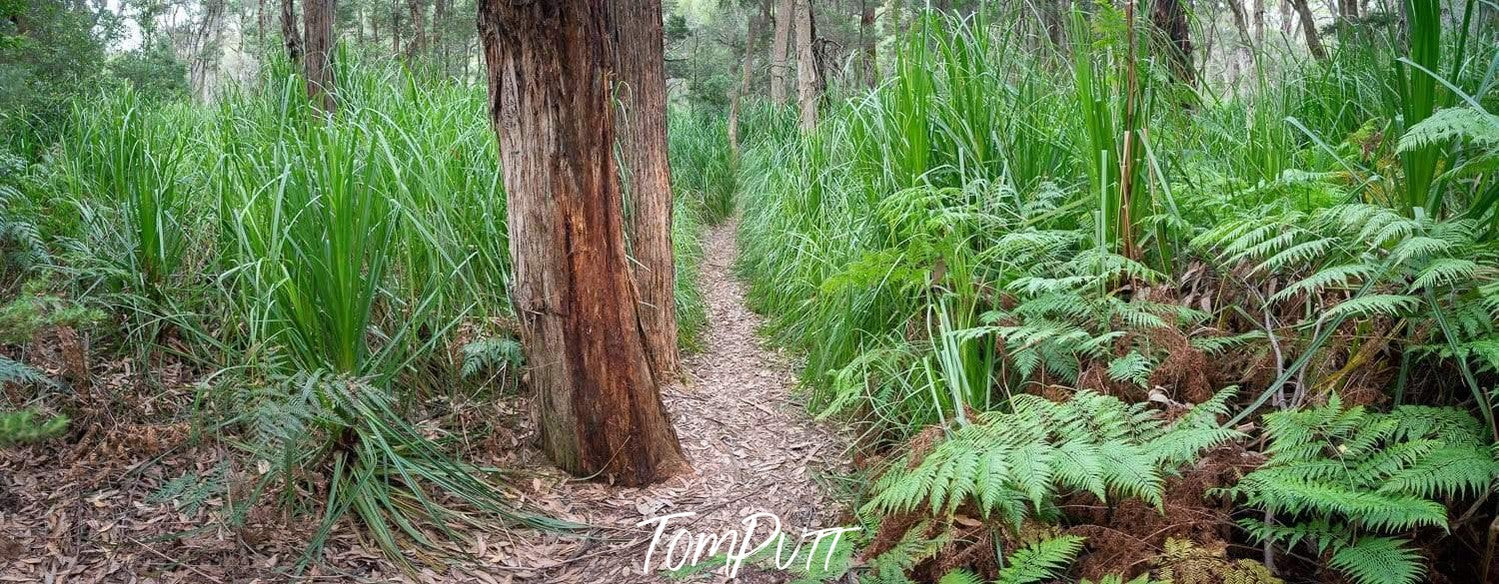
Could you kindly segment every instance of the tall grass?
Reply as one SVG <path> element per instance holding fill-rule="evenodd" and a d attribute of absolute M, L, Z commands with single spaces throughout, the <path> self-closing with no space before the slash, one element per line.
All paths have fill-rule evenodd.
<path fill-rule="evenodd" d="M 1143 394 L 1156 371 L 1175 368 L 1163 329 L 1194 347 L 1225 347 L 1215 334 L 1257 334 L 1259 318 L 1160 300 L 1158 290 L 1173 290 L 1203 252 L 1189 244 L 1203 230 L 1250 215 L 1295 217 L 1347 203 L 1368 201 L 1400 208 L 1391 193 L 1434 192 L 1397 167 L 1392 124 L 1400 107 L 1418 107 L 1395 90 L 1391 73 L 1402 53 L 1393 46 L 1341 46 L 1328 64 L 1307 63 L 1260 71 L 1257 87 L 1221 100 L 1185 101 L 1143 43 L 1133 48 L 1123 13 L 1103 6 L 1089 14 L 1073 13 L 1069 65 L 978 19 L 928 17 L 900 43 L 893 76 L 878 88 L 833 104 L 819 127 L 805 134 L 768 134 L 747 149 L 743 169 L 742 271 L 752 279 L 750 302 L 769 316 L 773 338 L 806 354 L 802 380 L 811 389 L 813 410 L 867 423 L 875 437 L 900 439 L 926 424 L 963 419 L 965 409 L 1005 409 L 1010 394 L 1056 387 L 1133 388 Z M 1308 362 L 1342 353 L 1325 328 L 1301 323 Z M 1240 258 L 1266 250 L 1287 252 L 1290 257 L 1321 257 L 1314 245 L 1286 251 L 1288 235 L 1267 231 Z M 1413 30 L 1412 43 L 1452 43 L 1438 31 Z M 784 114 L 751 105 L 746 126 Z M 1436 310 L 1465 312 L 1474 306 L 1454 296 Z M 1306 361 L 1290 367 L 1306 378 Z"/>

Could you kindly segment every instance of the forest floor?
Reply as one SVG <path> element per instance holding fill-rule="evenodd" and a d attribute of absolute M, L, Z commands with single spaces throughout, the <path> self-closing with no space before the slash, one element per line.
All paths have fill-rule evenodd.
<path fill-rule="evenodd" d="M 551 466 L 536 449 L 523 397 L 448 404 L 450 413 L 441 423 L 459 434 L 473 460 L 508 470 L 530 508 L 590 526 L 578 533 L 560 534 L 514 530 L 468 534 L 472 541 L 448 545 L 475 559 L 443 570 L 421 569 L 415 574 L 401 573 L 349 523 L 339 524 L 326 545 L 323 562 L 294 577 L 285 575 L 315 530 L 316 517 L 287 515 L 270 502 L 255 506 L 244 524 L 231 527 L 219 520 L 247 474 L 235 469 L 229 445 L 193 434 L 188 423 L 196 375 L 176 364 L 119 362 L 92 364 L 88 391 L 129 407 L 79 424 L 89 428 L 80 439 L 0 450 L 0 582 L 272 583 L 279 582 L 587 583 L 623 584 L 668 581 L 660 570 L 667 540 L 653 552 L 651 574 L 642 569 L 656 526 L 641 521 L 679 513 L 693 513 L 673 519 L 663 541 L 681 527 L 695 535 L 743 533 L 742 520 L 758 512 L 775 513 L 791 540 L 805 531 L 834 526 L 845 513 L 828 479 L 844 472 L 846 437 L 812 421 L 790 392 L 795 383 L 789 358 L 761 342 L 756 330 L 764 320 L 745 307 L 743 287 L 731 273 L 736 255 L 735 226 L 731 221 L 707 233 L 700 283 L 710 315 L 699 351 L 686 357 L 688 381 L 664 390 L 666 405 L 693 471 L 646 488 L 625 488 L 570 477 Z M 746 563 L 736 581 L 755 583 L 785 582 L 790 576 Z M 688 582 L 723 581 L 722 575 L 703 573 L 684 579 Z M 48 371 L 65 369 L 63 356 Z M 767 528 L 762 526 L 753 539 L 763 541 Z"/>

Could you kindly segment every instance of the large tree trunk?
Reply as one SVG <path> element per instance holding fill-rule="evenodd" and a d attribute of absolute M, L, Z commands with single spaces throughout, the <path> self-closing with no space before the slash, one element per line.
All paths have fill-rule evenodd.
<path fill-rule="evenodd" d="M 405 57 L 408 66 L 414 66 L 420 58 L 425 45 L 426 39 L 424 28 L 424 12 L 421 0 L 407 0 L 406 2 L 413 31 L 412 40 L 407 44 Z"/>
<path fill-rule="evenodd" d="M 815 20 L 810 0 L 797 0 L 796 13 L 796 40 L 798 55 L 798 98 L 801 126 L 805 130 L 809 131 L 815 128 L 818 116 L 819 88 L 819 80 L 820 72 L 817 66 Z"/>
<path fill-rule="evenodd" d="M 203 6 L 204 13 L 194 36 L 193 42 L 194 53 L 189 72 L 189 87 L 194 97 L 201 102 L 206 102 L 210 96 L 208 90 L 208 78 L 211 72 L 216 69 L 220 54 L 219 50 L 223 16 L 226 6 L 225 0 L 207 0 Z"/>
<path fill-rule="evenodd" d="M 1321 42 L 1314 19 L 1306 0 L 1287 0 L 1299 16 L 1309 52 L 1316 60 L 1327 60 L 1327 53 Z"/>
<path fill-rule="evenodd" d="M 786 104 L 788 98 L 787 87 L 787 74 L 790 69 L 788 62 L 791 33 L 795 16 L 795 0 L 776 0 L 777 4 L 770 62 L 770 90 L 772 102 L 778 105 Z"/>
<path fill-rule="evenodd" d="M 754 57 L 756 53 L 759 28 L 770 19 L 770 0 L 762 0 L 760 13 L 748 19 L 746 27 L 746 39 L 739 85 L 731 97 L 727 128 L 728 138 L 732 156 L 737 160 L 739 153 L 739 118 L 744 96 L 748 94 L 753 69 Z"/>
<path fill-rule="evenodd" d="M 875 87 L 877 78 L 876 69 L 878 36 L 875 28 L 876 0 L 861 0 L 860 37 L 862 48 L 862 62 L 861 73 L 865 87 Z"/>
<path fill-rule="evenodd" d="M 491 121 L 498 137 L 508 201 L 508 218 L 514 274 L 513 301 L 518 314 L 543 451 L 562 468 L 577 475 L 598 476 L 625 485 L 646 485 L 686 469 L 686 462 L 666 413 L 650 364 L 624 244 L 620 183 L 613 152 L 615 128 L 612 102 L 614 66 L 609 0 L 556 2 L 478 1 L 478 26 L 488 70 Z"/>
<path fill-rule="evenodd" d="M 333 93 L 335 89 L 331 59 L 334 43 L 334 30 L 335 0 L 303 0 L 304 12 L 304 36 L 306 44 L 306 51 L 304 65 L 308 97 L 322 112 L 331 113 L 335 108 Z"/>
<path fill-rule="evenodd" d="M 1151 0 L 1151 20 L 1156 32 L 1156 42 L 1167 55 L 1173 75 L 1181 82 L 1195 86 L 1196 76 L 1192 61 L 1192 45 L 1186 11 L 1180 0 Z"/>
<path fill-rule="evenodd" d="M 620 153 L 624 166 L 624 193 L 632 212 L 629 223 L 629 239 L 635 262 L 631 264 L 641 303 L 639 310 L 648 356 L 659 383 L 680 377 L 675 299 L 675 269 L 672 239 L 673 202 L 668 155 L 662 14 L 660 0 L 611 0 L 613 4 L 614 38 L 620 85 L 615 95 L 623 110 L 616 120 Z"/>
<path fill-rule="evenodd" d="M 281 18 L 283 41 L 289 60 L 294 64 L 300 63 L 302 56 L 302 43 L 300 30 L 298 26 L 293 0 L 281 0 Z"/>

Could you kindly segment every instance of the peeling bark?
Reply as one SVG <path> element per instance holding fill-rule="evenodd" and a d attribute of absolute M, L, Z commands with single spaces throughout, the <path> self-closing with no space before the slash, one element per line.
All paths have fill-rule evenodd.
<path fill-rule="evenodd" d="M 601 477 L 628 486 L 659 481 L 688 468 L 651 369 L 625 248 L 620 182 L 615 160 L 614 67 L 610 1 L 534 2 L 479 0 L 477 20 L 488 77 L 490 119 L 497 134 L 508 200 L 508 219 L 514 275 L 512 298 L 518 316 L 542 450 L 560 467 L 576 475 Z"/>
<path fill-rule="evenodd" d="M 660 0 L 613 0 L 614 36 L 619 82 L 616 98 L 622 109 L 616 120 L 620 157 L 623 163 L 625 200 L 632 212 L 627 226 L 633 261 L 631 266 L 640 298 L 640 318 L 649 359 L 658 382 L 667 382 L 681 376 L 675 301 L 675 269 L 672 239 L 673 202 L 668 155 L 662 14 Z"/>

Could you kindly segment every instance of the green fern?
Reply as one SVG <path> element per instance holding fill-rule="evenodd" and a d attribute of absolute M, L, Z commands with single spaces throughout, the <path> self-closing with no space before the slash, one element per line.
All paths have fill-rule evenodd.
<path fill-rule="evenodd" d="M 884 515 L 923 510 L 936 515 L 950 514 L 965 503 L 972 503 L 983 516 L 995 515 L 1017 527 L 1031 512 L 1050 505 L 1055 496 L 1072 491 L 1088 491 L 1102 499 L 1117 496 L 1136 497 L 1159 506 L 1164 474 L 1189 461 L 1199 451 L 1237 437 L 1238 433 L 1217 426 L 1216 419 L 1233 390 L 1226 391 L 1168 424 L 1143 404 L 1128 405 L 1113 397 L 1085 391 L 1060 404 L 1027 394 L 1013 396 L 1011 413 L 991 412 L 982 414 L 975 422 L 954 431 L 928 453 L 895 462 L 875 483 L 873 496 L 864 511 Z"/>
<path fill-rule="evenodd" d="M 1065 535 L 1033 543 L 1017 550 L 1007 558 L 1007 565 L 999 571 L 998 584 L 1030 584 L 1057 577 L 1075 558 L 1082 548 L 1084 538 L 1078 536 Z"/>
<path fill-rule="evenodd" d="M 1035 542 L 1018 549 L 1005 559 L 1006 564 L 991 584 L 1030 584 L 1056 578 L 1072 563 L 1082 548 L 1084 537 L 1070 535 L 1064 535 Z M 960 569 L 948 573 L 938 580 L 938 584 L 985 584 L 984 579 L 971 571 Z"/>
<path fill-rule="evenodd" d="M 462 377 L 471 378 L 483 372 L 507 368 L 512 370 L 518 368 L 523 362 L 522 348 L 519 342 L 508 338 L 486 338 L 473 341 L 462 347 L 463 362 L 461 372 Z"/>
<path fill-rule="evenodd" d="M 1445 144 L 1456 139 L 1462 139 L 1478 145 L 1499 146 L 1499 117 L 1470 107 L 1460 107 L 1441 110 L 1422 121 L 1410 127 L 1400 140 L 1398 148 L 1402 153 L 1435 145 Z"/>
<path fill-rule="evenodd" d="M 32 367 L 0 355 L 0 387 L 7 383 L 24 384 L 51 385 L 54 381 Z"/>
<path fill-rule="evenodd" d="M 0 412 L 0 447 L 34 443 L 58 436 L 65 432 L 70 420 L 64 416 L 52 416 L 42 420 L 37 419 L 38 412 L 31 410 L 20 410 L 11 412 Z"/>
<path fill-rule="evenodd" d="M 1499 464 L 1489 447 L 1482 425 L 1467 413 L 1451 408 L 1402 406 L 1389 413 L 1372 413 L 1361 407 L 1344 407 L 1335 394 L 1326 405 L 1298 410 L 1282 411 L 1266 415 L 1265 426 L 1269 442 L 1267 463 L 1224 492 L 1270 514 L 1278 520 L 1244 519 L 1239 522 L 1255 538 L 1291 547 L 1308 543 L 1319 553 L 1331 551 L 1331 565 L 1361 584 L 1407 584 L 1419 580 L 1423 569 L 1417 553 L 1406 546 L 1407 540 L 1391 537 L 1421 527 L 1447 528 L 1447 507 L 1436 499 L 1474 496 L 1491 488 L 1499 474 Z"/>

